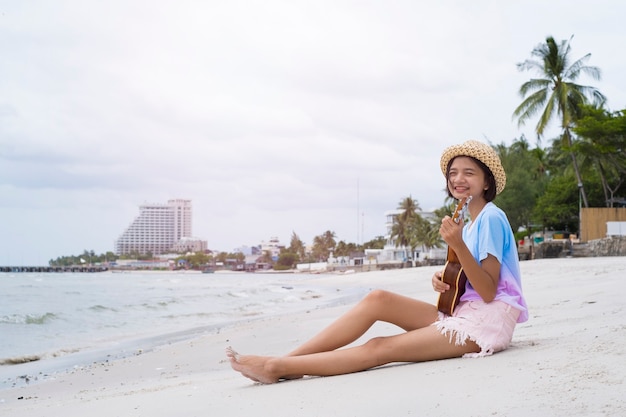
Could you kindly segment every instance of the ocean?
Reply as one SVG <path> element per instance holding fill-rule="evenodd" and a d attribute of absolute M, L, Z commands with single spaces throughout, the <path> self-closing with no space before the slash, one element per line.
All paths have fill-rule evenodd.
<path fill-rule="evenodd" d="M 70 365 L 75 366 L 85 362 L 130 355 L 138 349 L 145 351 L 159 345 L 218 331 L 222 327 L 246 320 L 351 303 L 361 298 L 367 292 L 365 288 L 338 289 L 323 275 L 219 272 L 211 274 L 166 272 L 139 272 L 121 273 L 103 272 L 99 273 L 0 273 L 0 387 L 16 383 L 16 373 L 51 372 Z"/>

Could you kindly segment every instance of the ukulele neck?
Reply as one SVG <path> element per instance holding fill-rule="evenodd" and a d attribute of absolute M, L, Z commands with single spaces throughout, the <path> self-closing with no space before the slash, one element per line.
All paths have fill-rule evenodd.
<path fill-rule="evenodd" d="M 458 205 L 455 210 L 452 218 L 455 223 L 459 223 L 459 222 L 465 215 L 465 213 L 469 204 L 472 199 L 472 195 L 464 198 L 459 201 Z M 448 262 L 456 263 L 460 263 L 458 257 L 454 251 L 448 246 L 447 257 Z"/>
<path fill-rule="evenodd" d="M 447 255 L 447 261 L 450 262 L 456 263 L 460 263 L 458 257 L 452 248 L 448 246 Z"/>

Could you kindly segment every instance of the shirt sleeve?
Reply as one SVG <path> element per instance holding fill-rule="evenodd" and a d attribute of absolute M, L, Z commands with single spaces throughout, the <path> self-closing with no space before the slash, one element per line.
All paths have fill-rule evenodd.
<path fill-rule="evenodd" d="M 484 213 L 480 220 L 478 235 L 479 239 L 478 244 L 478 255 L 479 261 L 486 259 L 489 254 L 493 255 L 502 265 L 503 261 L 504 249 L 506 247 L 505 236 L 505 227 L 507 226 L 496 212 L 490 210 L 489 212 Z"/>

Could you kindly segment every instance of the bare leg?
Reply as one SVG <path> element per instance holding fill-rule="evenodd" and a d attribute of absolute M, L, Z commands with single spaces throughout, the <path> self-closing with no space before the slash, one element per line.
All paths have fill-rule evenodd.
<path fill-rule="evenodd" d="M 435 306 L 421 301 L 383 290 L 374 290 L 350 310 L 340 317 L 334 322 L 311 339 L 287 355 L 294 356 L 331 351 L 347 345 L 353 342 L 363 335 L 376 321 L 382 321 L 394 324 L 408 331 L 428 326 L 437 320 L 437 311 Z"/>
<path fill-rule="evenodd" d="M 407 331 L 411 331 L 430 326 L 437 318 L 436 306 L 397 294 L 381 290 L 376 290 L 369 293 L 364 299 L 321 332 L 290 353 L 288 357 L 308 355 L 325 352 L 331 352 L 355 341 L 361 336 L 377 321 L 383 321 L 394 324 Z M 304 374 L 317 375 L 333 375 L 336 371 L 315 372 L 315 367 L 311 368 L 312 372 L 303 372 L 288 373 L 283 369 L 276 367 L 280 362 L 280 358 L 266 357 L 247 355 L 240 355 L 229 347 L 226 352 L 233 368 L 254 381 L 268 383 L 275 382 L 281 379 L 292 379 L 301 378 Z M 369 364 L 361 365 L 355 364 L 356 368 L 346 372 L 352 372 L 383 364 L 379 363 Z M 307 358 L 312 361 L 316 364 L 317 358 Z M 364 345 L 369 349 L 373 342 Z M 348 351 L 342 351 L 338 354 L 342 356 Z M 297 370 L 298 366 L 292 368 Z M 288 360 L 287 364 L 292 365 Z M 347 373 L 341 371 L 337 373 Z"/>
<path fill-rule="evenodd" d="M 446 336 L 442 335 L 433 325 L 394 336 L 375 338 L 363 345 L 351 348 L 297 356 L 277 357 L 268 357 L 240 355 L 231 349 L 227 350 L 233 369 L 241 373 L 252 380 L 264 383 L 273 383 L 278 381 L 286 375 L 307 375 L 326 376 L 350 373 L 368 369 L 393 362 L 417 362 L 448 358 L 459 357 L 466 353 L 479 351 L 479 347 L 473 342 L 467 340 L 465 345 L 458 346 Z"/>

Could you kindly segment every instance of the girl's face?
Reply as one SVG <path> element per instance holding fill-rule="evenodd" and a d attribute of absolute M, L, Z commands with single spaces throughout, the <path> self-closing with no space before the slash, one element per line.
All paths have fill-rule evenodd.
<path fill-rule="evenodd" d="M 460 156 L 453 159 L 448 174 L 448 188 L 450 192 L 457 200 L 471 195 L 474 199 L 479 198 L 483 199 L 484 192 L 489 186 L 484 172 L 478 164 L 470 157 Z"/>

